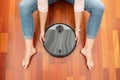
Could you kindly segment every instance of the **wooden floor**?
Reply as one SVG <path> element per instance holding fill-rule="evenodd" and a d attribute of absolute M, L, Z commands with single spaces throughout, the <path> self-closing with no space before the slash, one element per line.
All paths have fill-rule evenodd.
<path fill-rule="evenodd" d="M 100 30 L 96 39 L 95 44 L 93 50 L 93 57 L 95 64 L 95 65 L 92 71 L 89 71 L 86 67 L 85 61 L 84 57 L 79 53 L 80 49 L 84 46 L 85 38 L 85 28 L 89 14 L 86 12 L 84 12 L 84 15 L 82 23 L 82 28 L 81 41 L 72 54 L 64 58 L 56 58 L 49 55 L 38 41 L 39 28 L 39 24 L 38 11 L 37 11 L 32 15 L 34 15 L 35 23 L 35 33 L 34 44 L 37 49 L 37 53 L 32 59 L 29 68 L 25 71 L 21 65 L 21 62 L 24 56 L 25 48 L 24 41 L 21 29 L 20 19 L 19 12 L 19 6 L 20 0 L 1 0 L 0 3 L 0 80 L 120 80 L 120 28 L 120 5 L 119 7 L 120 1 L 118 0 L 103 0 L 104 3 L 106 7 L 103 19 L 101 25 Z M 58 3 L 51 5 L 49 15 L 47 20 L 47 24 L 46 26 L 59 22 L 61 23 L 65 23 L 73 27 L 74 29 L 74 21 L 73 8 L 70 4 L 62 2 L 58 2 Z"/>

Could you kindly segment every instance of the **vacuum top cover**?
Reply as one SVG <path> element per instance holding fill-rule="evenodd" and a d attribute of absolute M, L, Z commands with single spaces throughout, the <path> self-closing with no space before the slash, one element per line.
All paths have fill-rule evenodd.
<path fill-rule="evenodd" d="M 45 31 L 45 36 L 44 47 L 49 54 L 56 57 L 64 57 L 70 54 L 74 49 L 76 45 L 75 36 L 75 34 L 73 30 L 68 25 L 64 24 L 55 24 L 47 28 L 46 33 Z"/>

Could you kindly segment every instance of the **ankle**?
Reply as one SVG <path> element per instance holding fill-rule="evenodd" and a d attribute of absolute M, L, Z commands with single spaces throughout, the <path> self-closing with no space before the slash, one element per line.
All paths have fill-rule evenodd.
<path fill-rule="evenodd" d="M 92 55 L 92 51 L 89 49 L 84 47 L 82 50 L 84 50 L 82 52 L 87 56 L 88 56 Z"/>
<path fill-rule="evenodd" d="M 87 53 L 91 53 L 92 51 L 92 49 L 86 47 L 83 48 Z"/>
<path fill-rule="evenodd" d="M 35 49 L 34 47 L 32 48 L 27 48 L 26 51 L 28 53 L 30 53 L 36 50 Z"/>

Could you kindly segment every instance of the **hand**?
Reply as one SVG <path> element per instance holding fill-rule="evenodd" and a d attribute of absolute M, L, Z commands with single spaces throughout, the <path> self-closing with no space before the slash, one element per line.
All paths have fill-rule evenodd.
<path fill-rule="evenodd" d="M 44 31 L 41 31 L 39 38 L 39 39 L 41 43 L 42 45 L 44 40 L 45 41 L 44 35 Z"/>
<path fill-rule="evenodd" d="M 78 44 L 80 39 L 80 35 L 79 31 L 75 31 L 76 38 L 75 39 L 77 42 L 77 46 Z"/>

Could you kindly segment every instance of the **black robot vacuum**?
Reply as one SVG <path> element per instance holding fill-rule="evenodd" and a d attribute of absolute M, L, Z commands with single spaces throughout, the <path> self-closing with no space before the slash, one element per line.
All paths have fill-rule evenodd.
<path fill-rule="evenodd" d="M 44 47 L 47 52 L 51 55 L 55 57 L 64 57 L 72 53 L 76 46 L 75 33 L 73 29 L 69 26 L 65 24 L 61 23 L 56 23 L 58 24 L 54 24 L 48 27 L 45 32 L 45 36 Z"/>

